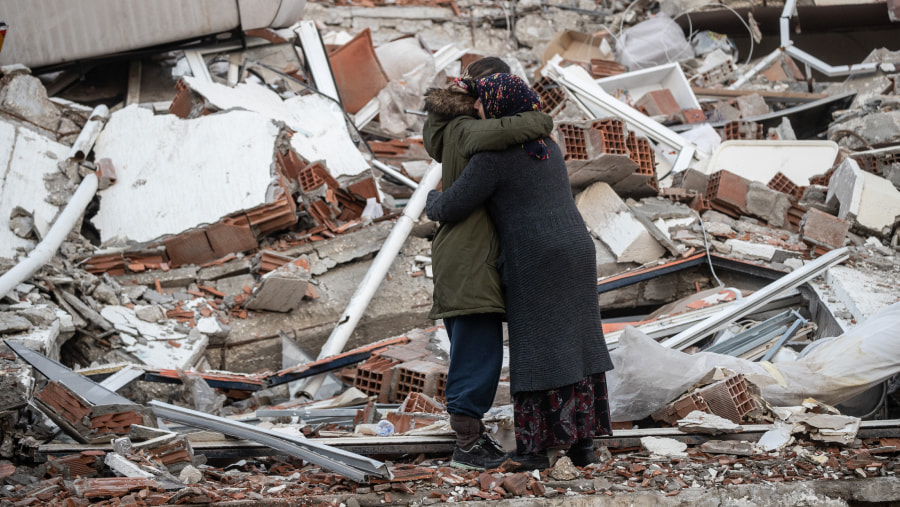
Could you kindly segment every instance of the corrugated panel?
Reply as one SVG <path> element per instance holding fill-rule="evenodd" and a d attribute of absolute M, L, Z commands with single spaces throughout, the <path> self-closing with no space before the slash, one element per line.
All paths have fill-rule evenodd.
<path fill-rule="evenodd" d="M 83 0 L 75 2 L 54 0 L 5 0 L 2 15 L 9 27 L 0 58 L 0 65 L 19 63 L 32 67 L 43 66 L 110 54 L 228 31 L 238 27 L 240 23 L 237 0 Z"/>

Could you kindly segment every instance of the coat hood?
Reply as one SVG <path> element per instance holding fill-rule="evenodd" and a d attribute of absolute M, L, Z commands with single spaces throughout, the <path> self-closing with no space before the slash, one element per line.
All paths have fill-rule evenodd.
<path fill-rule="evenodd" d="M 425 111 L 447 117 L 455 117 L 463 115 L 477 117 L 474 105 L 476 98 L 464 93 L 443 88 L 431 88 L 425 92 Z"/>

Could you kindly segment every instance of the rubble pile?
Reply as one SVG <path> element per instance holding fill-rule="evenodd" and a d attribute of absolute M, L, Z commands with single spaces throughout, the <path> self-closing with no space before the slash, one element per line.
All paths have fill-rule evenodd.
<path fill-rule="evenodd" d="M 270 27 L 218 33 L 220 44 L 176 43 L 169 52 L 86 56 L 85 70 L 16 61 L 0 70 L 0 505 L 327 504 L 339 505 L 426 504 L 529 498 L 563 505 L 573 497 L 625 495 L 628 501 L 677 505 L 715 496 L 722 504 L 752 495 L 761 505 L 896 501 L 898 460 L 900 269 L 900 124 L 897 117 L 900 47 L 874 47 L 857 63 L 836 66 L 799 48 L 812 7 L 786 2 L 774 29 L 753 3 L 736 11 L 741 32 L 724 34 L 705 28 L 722 22 L 720 7 L 661 3 L 341 0 L 303 2 L 301 18 L 272 20 Z M 427 319 L 432 293 L 430 243 L 437 226 L 421 215 L 422 197 L 441 178 L 422 141 L 424 91 L 451 83 L 470 63 L 485 55 L 500 56 L 538 92 L 564 155 L 574 198 L 595 243 L 604 334 L 616 367 L 608 376 L 614 435 L 597 439 L 597 462 L 582 468 L 555 450 L 547 471 L 520 470 L 514 461 L 481 473 L 449 468 L 454 439 L 444 404 L 450 342 L 441 323 Z M 486 425 L 506 450 L 515 447 L 506 369 Z M 779 43 L 768 55 L 754 53 L 754 45 L 771 38 Z M 7 43 L 24 56 L 15 22 Z M 128 81 L 111 78 L 126 57 Z M 886 24 L 896 24 L 897 9 L 889 6 Z"/>

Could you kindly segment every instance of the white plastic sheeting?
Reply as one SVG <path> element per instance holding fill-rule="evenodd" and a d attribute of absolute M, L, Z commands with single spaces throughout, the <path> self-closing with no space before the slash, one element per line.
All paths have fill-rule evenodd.
<path fill-rule="evenodd" d="M 706 352 L 691 355 L 664 347 L 634 328 L 628 327 L 619 339 L 619 347 L 610 353 L 615 367 L 607 376 L 611 412 L 614 421 L 638 420 L 646 417 L 681 395 L 715 367 L 724 367 L 743 374 L 747 379 L 760 387 L 762 397 L 773 406 L 799 405 L 805 399 L 810 397 L 830 405 L 839 404 L 885 380 L 900 371 L 900 303 L 895 303 L 882 309 L 871 317 L 840 336 L 816 342 L 807 354 L 795 362 L 763 363 Z"/>

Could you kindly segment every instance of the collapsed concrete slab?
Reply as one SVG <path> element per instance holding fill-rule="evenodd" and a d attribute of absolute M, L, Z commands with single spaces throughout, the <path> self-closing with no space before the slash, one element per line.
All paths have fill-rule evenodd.
<path fill-rule="evenodd" d="M 149 110 L 131 106 L 112 114 L 109 123 L 97 139 L 94 151 L 97 158 L 109 158 L 116 166 L 118 183 L 98 193 L 101 198 L 100 209 L 92 221 L 99 231 L 102 244 L 146 242 L 206 224 L 214 223 L 232 213 L 272 202 L 276 196 L 273 171 L 274 147 L 281 130 L 269 117 L 246 111 L 233 111 L 192 120 L 183 120 L 171 115 L 156 116 Z"/>
<path fill-rule="evenodd" d="M 291 139 L 291 145 L 299 155 L 309 161 L 324 161 L 330 174 L 344 184 L 344 179 L 358 177 L 371 169 L 352 141 L 340 106 L 333 101 L 316 94 L 293 97 L 284 101 L 275 93 L 261 85 L 245 83 L 230 87 L 186 76 L 183 81 L 195 92 L 205 98 L 207 107 L 220 110 L 241 109 L 255 112 L 283 123 L 296 133 Z"/>
<path fill-rule="evenodd" d="M 616 256 L 618 262 L 636 262 L 641 264 L 656 260 L 665 255 L 666 251 L 634 216 L 629 208 L 606 183 L 597 182 L 576 196 L 576 204 L 592 234 L 606 245 Z"/>

